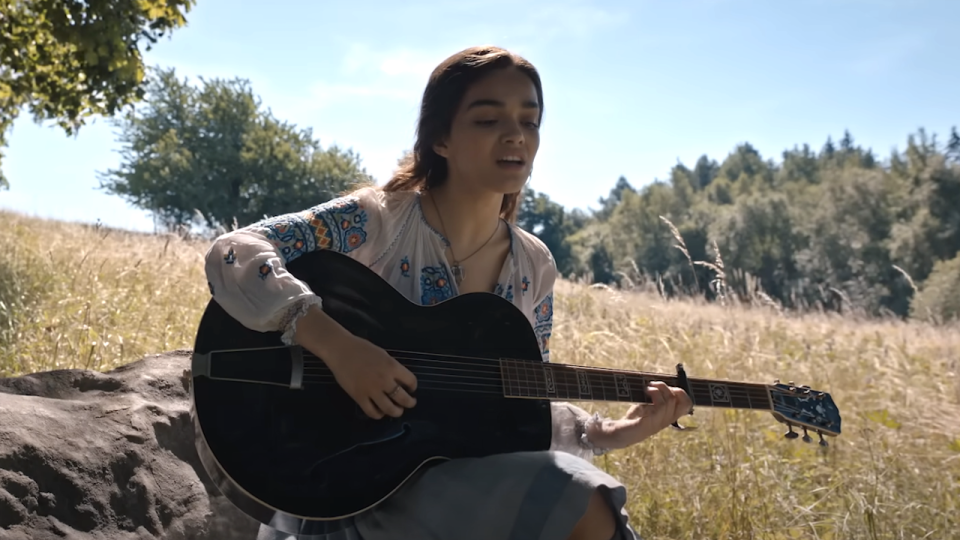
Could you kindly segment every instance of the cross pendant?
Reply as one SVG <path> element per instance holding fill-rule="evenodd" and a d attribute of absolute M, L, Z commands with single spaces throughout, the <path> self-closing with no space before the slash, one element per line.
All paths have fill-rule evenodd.
<path fill-rule="evenodd" d="M 458 286 L 460 285 L 464 277 L 464 271 L 462 267 L 458 264 L 451 265 L 451 271 L 455 281 Z"/>

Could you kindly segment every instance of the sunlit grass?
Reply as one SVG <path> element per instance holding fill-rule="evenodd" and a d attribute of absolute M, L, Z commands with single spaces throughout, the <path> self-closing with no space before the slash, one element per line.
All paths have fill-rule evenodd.
<path fill-rule="evenodd" d="M 718 306 L 689 301 L 666 301 L 653 294 L 616 292 L 563 281 L 557 288 L 555 332 L 551 346 L 556 362 L 659 371 L 670 375 L 681 361 L 690 375 L 755 382 L 792 381 L 831 393 L 843 416 L 843 434 L 826 448 L 782 438 L 783 428 L 767 413 L 702 409 L 682 422 L 700 428 L 686 433 L 668 430 L 634 448 L 607 455 L 598 462 L 628 485 L 632 520 L 645 539 L 847 538 L 960 538 L 960 329 L 890 321 L 866 321 L 827 315 L 785 316 L 768 309 Z M 60 368 L 110 369 L 152 353 L 191 347 L 200 315 L 209 298 L 201 261 L 208 244 L 171 237 L 145 236 L 0 213 L 0 375 L 8 376 Z M 615 415 L 626 407 L 587 405 Z"/>

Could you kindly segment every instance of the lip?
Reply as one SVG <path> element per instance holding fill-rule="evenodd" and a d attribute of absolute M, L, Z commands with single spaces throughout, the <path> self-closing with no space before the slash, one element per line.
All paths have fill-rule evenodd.
<path fill-rule="evenodd" d="M 508 154 L 500 156 L 496 159 L 497 164 L 503 165 L 518 166 L 522 166 L 526 164 L 527 160 L 523 155 L 517 154 Z M 506 158 L 515 158 L 520 161 L 507 161 Z"/>

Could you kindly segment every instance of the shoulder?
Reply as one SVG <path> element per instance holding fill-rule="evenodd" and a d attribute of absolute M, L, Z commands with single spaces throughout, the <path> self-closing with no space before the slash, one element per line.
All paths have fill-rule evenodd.
<path fill-rule="evenodd" d="M 516 255 L 519 259 L 521 270 L 529 274 L 529 279 L 533 280 L 534 296 L 538 301 L 551 292 L 558 276 L 557 265 L 551 251 L 542 240 L 535 235 L 515 225 L 510 225 L 515 243 Z"/>
<path fill-rule="evenodd" d="M 381 186 L 371 185 L 365 185 L 350 192 L 344 197 L 357 204 L 366 211 L 378 214 L 386 218 L 403 212 L 416 203 L 417 193 L 412 191 L 384 191 Z"/>

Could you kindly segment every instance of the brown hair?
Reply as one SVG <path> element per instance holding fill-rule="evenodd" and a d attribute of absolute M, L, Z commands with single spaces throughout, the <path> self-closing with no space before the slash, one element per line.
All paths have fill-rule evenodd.
<path fill-rule="evenodd" d="M 383 191 L 422 191 L 441 185 L 448 177 L 448 167 L 446 159 L 434 152 L 433 147 L 438 140 L 449 133 L 454 115 L 469 87 L 494 70 L 512 67 L 518 69 L 530 78 L 535 87 L 540 107 L 540 121 L 543 114 L 543 94 L 540 76 L 535 67 L 525 59 L 502 48 L 491 46 L 479 46 L 469 48 L 452 55 L 436 67 L 430 77 L 423 94 L 413 150 L 405 155 L 389 182 L 383 187 Z M 509 222 L 516 222 L 522 191 L 504 195 L 500 215 Z"/>

